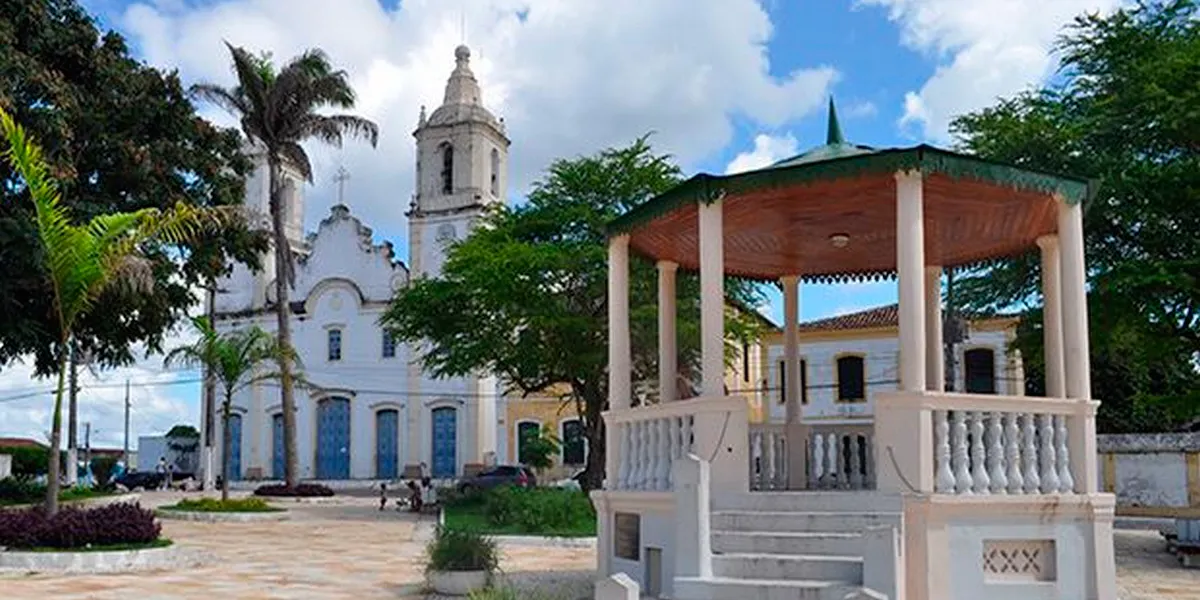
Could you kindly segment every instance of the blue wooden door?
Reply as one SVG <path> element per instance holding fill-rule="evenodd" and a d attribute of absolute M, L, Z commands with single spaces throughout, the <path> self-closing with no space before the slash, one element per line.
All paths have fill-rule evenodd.
<path fill-rule="evenodd" d="M 395 479 L 398 475 L 398 411 L 390 409 L 376 412 L 376 476 L 381 479 Z"/>
<path fill-rule="evenodd" d="M 451 478 L 457 476 L 456 443 L 457 439 L 456 430 L 457 410 L 448 406 L 432 410 L 432 437 L 433 453 L 432 476 L 436 478 Z"/>
<path fill-rule="evenodd" d="M 241 474 L 242 419 L 241 415 L 235 414 L 229 416 L 229 427 L 231 438 L 231 448 L 229 460 L 230 476 L 230 480 L 241 480 Z"/>
<path fill-rule="evenodd" d="M 283 429 L 283 418 L 282 414 L 275 414 L 272 419 L 272 477 L 275 479 L 283 479 L 285 476 L 285 453 Z"/>
<path fill-rule="evenodd" d="M 348 479 L 350 474 L 350 403 L 348 399 L 339 397 L 330 397 L 319 402 L 317 413 L 317 442 L 316 471 L 318 479 Z"/>

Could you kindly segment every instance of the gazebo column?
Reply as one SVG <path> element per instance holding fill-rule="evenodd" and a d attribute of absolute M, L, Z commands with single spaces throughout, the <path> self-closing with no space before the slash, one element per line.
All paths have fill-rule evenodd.
<path fill-rule="evenodd" d="M 938 392 L 945 392 L 945 381 L 943 329 L 941 303 L 941 284 L 942 266 L 926 266 L 925 271 L 925 352 L 926 386 L 929 391 Z"/>
<path fill-rule="evenodd" d="M 914 170 L 896 173 L 897 207 L 897 272 L 899 295 L 900 388 L 903 392 L 924 392 L 926 388 L 926 340 L 924 235 L 923 202 L 923 178 L 920 171 Z"/>
<path fill-rule="evenodd" d="M 1037 243 L 1041 252 L 1041 268 L 1043 303 L 1043 320 L 1045 371 L 1045 396 L 1053 398 L 1066 398 L 1064 351 L 1063 346 L 1062 311 L 1059 239 L 1057 235 L 1046 235 L 1038 238 Z"/>
<path fill-rule="evenodd" d="M 658 310 L 659 380 L 660 402 L 671 402 L 678 399 L 677 386 L 677 370 L 676 297 L 676 276 L 678 264 L 666 260 L 657 262 L 658 276 Z"/>
<path fill-rule="evenodd" d="M 631 373 L 631 350 L 629 316 L 629 238 L 626 234 L 610 238 L 608 248 L 608 268 L 609 374 L 609 410 L 626 409 L 630 407 L 632 394 Z M 621 446 L 618 427 L 610 425 L 606 427 L 606 488 L 615 489 L 613 483 L 618 476 L 621 458 L 619 454 Z"/>
<path fill-rule="evenodd" d="M 785 433 L 788 473 L 787 489 L 805 489 L 807 482 L 807 465 L 806 458 L 808 442 L 807 428 L 802 424 L 801 383 L 798 328 L 799 318 L 799 276 L 786 276 L 781 278 L 784 302 L 784 393 L 786 414 Z"/>
<path fill-rule="evenodd" d="M 1090 368 L 1086 271 L 1082 209 L 1081 204 L 1069 204 L 1059 197 L 1058 226 L 1061 246 L 1060 263 L 1061 268 L 1062 302 L 1063 361 L 1065 369 L 1065 396 L 1083 402 L 1092 400 L 1090 384 Z M 1075 492 L 1094 493 L 1098 491 L 1098 476 L 1096 462 L 1095 418 L 1074 417 L 1068 420 L 1068 441 Z"/>
<path fill-rule="evenodd" d="M 700 203 L 698 208 L 701 300 L 701 344 L 702 392 L 703 397 L 724 397 L 724 286 L 722 200 L 716 200 L 710 203 Z"/>

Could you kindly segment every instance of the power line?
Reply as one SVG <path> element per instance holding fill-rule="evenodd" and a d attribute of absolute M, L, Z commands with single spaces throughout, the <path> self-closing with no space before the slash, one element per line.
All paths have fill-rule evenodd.
<path fill-rule="evenodd" d="M 192 379 L 187 379 L 164 381 L 130 382 L 131 386 L 142 388 L 164 386 L 181 385 L 200 382 L 203 379 L 197 378 Z M 35 390 L 0 398 L 0 403 L 16 401 L 49 394 L 53 394 L 57 391 L 53 388 L 47 388 L 42 390 Z M 81 386 L 81 391 L 86 391 L 94 389 L 123 388 L 127 384 L 122 382 L 120 383 L 102 383 L 85 386 Z"/>

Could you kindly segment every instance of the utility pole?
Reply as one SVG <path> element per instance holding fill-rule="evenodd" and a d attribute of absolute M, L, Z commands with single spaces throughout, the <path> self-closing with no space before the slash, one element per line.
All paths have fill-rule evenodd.
<path fill-rule="evenodd" d="M 124 416 L 124 434 L 123 455 L 124 467 L 126 472 L 130 470 L 129 463 L 129 444 L 130 406 L 130 384 L 128 378 L 126 381 L 125 399 Z"/>
<path fill-rule="evenodd" d="M 204 373 L 202 407 L 203 445 L 201 455 L 204 473 L 202 483 L 205 490 L 215 488 L 214 451 L 214 416 L 216 400 L 216 385 L 214 373 L 205 364 Z M 215 327 L 215 309 L 216 279 L 211 279 L 207 290 L 206 311 L 210 326 Z M 339 183 L 339 204 L 341 201 L 341 183 Z"/>
<path fill-rule="evenodd" d="M 72 337 L 68 343 L 69 370 L 68 375 L 69 380 L 68 395 L 69 402 L 68 409 L 68 425 L 67 454 L 69 466 L 66 474 L 68 483 L 73 486 L 77 481 L 78 443 L 77 411 L 78 379 L 77 375 L 78 359 L 77 345 Z"/>
<path fill-rule="evenodd" d="M 85 462 L 90 463 L 90 434 L 91 430 L 90 426 L 90 422 L 85 422 L 85 442 L 84 446 L 85 458 Z"/>

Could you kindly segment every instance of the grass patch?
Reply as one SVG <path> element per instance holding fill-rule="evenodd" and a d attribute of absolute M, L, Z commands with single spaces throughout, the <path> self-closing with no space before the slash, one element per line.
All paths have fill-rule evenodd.
<path fill-rule="evenodd" d="M 59 553 L 64 552 L 99 552 L 141 550 L 167 547 L 173 544 L 172 540 L 165 538 L 161 538 L 147 543 L 127 543 L 100 545 L 96 545 L 74 548 L 37 547 L 31 548 L 17 549 L 18 551 L 27 552 L 31 552 L 48 553 L 55 552 Z"/>
<path fill-rule="evenodd" d="M 10 507 L 38 504 L 44 501 L 47 486 L 27 480 L 10 477 L 0 481 L 0 506 Z M 58 497 L 60 502 L 73 502 L 115 495 L 117 491 L 110 489 L 99 489 L 80 486 L 61 490 Z"/>
<path fill-rule="evenodd" d="M 446 504 L 444 510 L 445 528 L 472 531 L 488 535 L 531 535 L 553 537 L 591 537 L 596 535 L 596 515 L 588 497 L 579 491 L 550 488 L 525 489 L 515 488 L 499 488 L 471 497 L 459 498 Z"/>
<path fill-rule="evenodd" d="M 222 500 L 214 498 L 202 498 L 198 499 L 181 499 L 177 504 L 159 507 L 164 510 L 221 513 L 252 513 L 283 512 L 287 509 L 270 506 L 266 501 L 260 498 L 247 498 Z"/>

